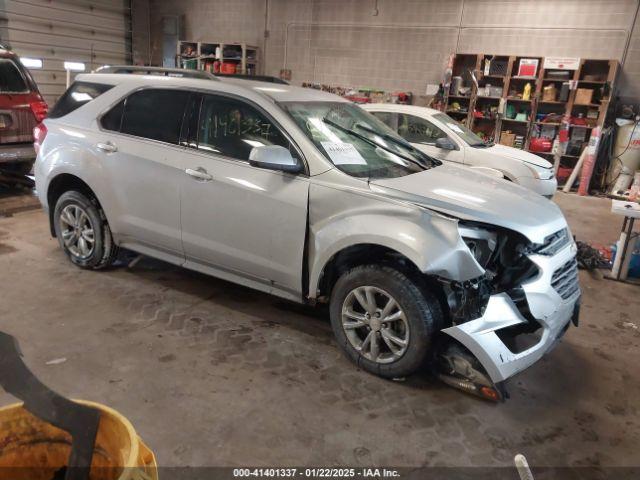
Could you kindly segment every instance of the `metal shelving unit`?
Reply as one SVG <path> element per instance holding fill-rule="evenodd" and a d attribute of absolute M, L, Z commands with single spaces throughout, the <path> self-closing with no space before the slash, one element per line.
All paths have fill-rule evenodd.
<path fill-rule="evenodd" d="M 259 47 L 243 43 L 223 42 L 179 41 L 177 46 L 176 59 L 176 65 L 180 68 L 203 70 L 218 74 L 233 73 L 247 75 L 259 75 Z M 226 70 L 232 68 L 224 65 L 235 65 L 234 72 Z M 216 65 L 219 70 L 216 72 Z"/>
<path fill-rule="evenodd" d="M 509 131 L 523 137 L 522 148 L 530 151 L 530 142 L 533 135 L 538 133 L 537 129 L 545 126 L 555 128 L 554 139 L 559 133 L 560 129 L 568 127 L 570 136 L 576 128 L 587 129 L 582 150 L 586 146 L 591 130 L 597 126 L 603 126 L 612 96 L 619 65 L 616 60 L 580 59 L 576 69 L 545 68 L 545 58 L 536 56 L 519 56 L 476 54 L 456 54 L 450 58 L 452 77 L 461 76 L 469 89 L 468 95 L 452 95 L 450 86 L 445 87 L 444 111 L 476 132 L 497 143 L 503 132 Z M 545 152 L 532 152 L 553 161 L 556 171 L 561 165 L 573 167 L 580 155 Z M 571 84 L 566 100 L 543 100 L 543 88 L 552 83 L 559 87 L 567 81 Z M 535 59 L 539 62 L 534 76 L 517 76 L 518 67 L 522 59 Z M 594 100 L 587 104 L 575 103 L 578 88 L 587 88 L 593 90 Z M 516 112 L 526 113 L 528 120 L 518 120 L 505 117 L 508 105 L 513 105 Z M 485 73 L 486 60 L 500 62 L 499 73 Z M 543 122 L 538 120 L 537 115 L 558 114 L 558 121 Z M 502 89 L 501 95 L 487 95 L 484 90 L 486 85 Z M 520 94 L 528 82 L 531 86 L 531 98 L 525 101 Z M 588 125 L 573 124 L 572 120 L 578 118 L 581 113 Z M 552 74 L 559 71 L 567 71 L 562 79 Z M 480 116 L 475 112 L 490 112 L 489 116 Z M 451 108 L 456 102 L 463 111 Z M 472 74 L 477 79 L 478 87 L 471 79 Z"/>

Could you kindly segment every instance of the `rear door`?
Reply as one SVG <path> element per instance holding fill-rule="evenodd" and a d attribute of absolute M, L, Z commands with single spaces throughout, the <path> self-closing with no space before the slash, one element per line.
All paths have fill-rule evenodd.
<path fill-rule="evenodd" d="M 184 176 L 184 166 L 182 162 L 183 147 L 179 146 L 179 141 L 185 107 L 191 94 L 184 90 L 157 88 L 148 88 L 132 93 L 100 118 L 101 131 L 93 133 L 92 143 L 101 165 L 104 182 L 112 190 L 101 201 L 105 202 L 111 226 L 121 245 L 144 253 L 151 252 L 170 261 L 183 258 L 180 231 L 180 184 Z"/>
<path fill-rule="evenodd" d="M 245 278 L 256 288 L 299 299 L 301 294 L 302 269 L 307 217 L 308 177 L 269 170 L 251 166 L 248 161 L 252 147 L 264 145 L 280 145 L 290 149 L 291 153 L 302 161 L 299 151 L 273 120 L 259 107 L 236 97 L 205 94 L 189 116 L 191 126 L 187 141 L 186 166 L 191 174 L 183 174 L 181 181 L 181 208 L 182 240 L 188 266 L 234 280 Z"/>

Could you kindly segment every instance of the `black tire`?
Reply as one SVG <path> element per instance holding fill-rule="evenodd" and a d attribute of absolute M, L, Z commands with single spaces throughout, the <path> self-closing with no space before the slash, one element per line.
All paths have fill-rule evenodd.
<path fill-rule="evenodd" d="M 337 281 L 332 291 L 330 303 L 330 315 L 333 331 L 340 346 L 351 360 L 365 370 L 385 378 L 400 378 L 410 375 L 425 365 L 429 357 L 433 337 L 442 324 L 442 313 L 439 303 L 435 297 L 403 273 L 389 266 L 373 265 L 357 266 L 344 273 Z M 353 290 L 364 286 L 371 286 L 385 291 L 392 297 L 404 312 L 409 330 L 408 337 L 408 344 L 402 356 L 388 363 L 378 363 L 367 358 L 353 346 L 346 333 L 342 323 L 342 313 L 343 305 Z M 365 335 L 369 327 L 362 327 Z"/>
<path fill-rule="evenodd" d="M 104 214 L 100 209 L 96 200 L 88 197 L 77 191 L 67 191 L 59 197 L 54 209 L 53 220 L 55 231 L 61 247 L 72 263 L 82 268 L 98 270 L 110 266 L 114 261 L 118 253 L 118 249 L 113 240 L 108 223 Z M 64 230 L 73 230 L 60 218 L 67 207 L 73 208 L 78 207 L 86 214 L 87 220 L 84 224 L 92 226 L 94 242 L 90 251 L 87 255 L 82 255 L 78 252 L 74 253 L 73 248 L 66 244 L 63 236 Z"/>

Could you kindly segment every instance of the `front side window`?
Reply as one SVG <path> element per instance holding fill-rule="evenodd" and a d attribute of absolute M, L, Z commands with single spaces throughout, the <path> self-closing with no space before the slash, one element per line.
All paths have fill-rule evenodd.
<path fill-rule="evenodd" d="M 200 112 L 200 123 L 197 141 L 199 149 L 237 159 L 248 161 L 251 150 L 255 147 L 273 145 L 278 145 L 289 149 L 293 157 L 297 157 L 296 153 L 288 140 L 281 132 L 267 117 L 250 105 L 235 99 L 216 95 L 205 95 L 202 104 Z"/>
<path fill-rule="evenodd" d="M 404 114 L 400 113 L 398 116 L 398 133 L 406 140 L 411 143 L 428 144 L 435 144 L 436 140 L 440 138 L 445 138 L 448 136 L 440 129 L 427 120 L 414 115 Z"/>
<path fill-rule="evenodd" d="M 190 93 L 186 91 L 166 89 L 148 89 L 132 93 L 125 101 L 120 130 L 122 133 L 173 144 L 178 144 L 185 106 Z"/>
<path fill-rule="evenodd" d="M 383 123 L 357 105 L 345 102 L 320 102 L 283 102 L 279 105 L 285 110 L 322 153 L 340 170 L 354 177 L 369 178 L 389 178 L 405 176 L 422 171 L 441 164 L 413 147 Z"/>
<path fill-rule="evenodd" d="M 432 117 L 445 125 L 453 131 L 465 142 L 471 147 L 482 148 L 493 145 L 485 142 L 472 131 L 468 128 L 447 115 L 443 113 L 438 113 Z"/>
<path fill-rule="evenodd" d="M 28 86 L 21 72 L 16 64 L 10 59 L 0 58 L 0 93 L 24 93 L 28 92 Z"/>
<path fill-rule="evenodd" d="M 397 132 L 397 114 L 392 112 L 371 112 L 373 116 L 374 116 L 394 131 Z"/>

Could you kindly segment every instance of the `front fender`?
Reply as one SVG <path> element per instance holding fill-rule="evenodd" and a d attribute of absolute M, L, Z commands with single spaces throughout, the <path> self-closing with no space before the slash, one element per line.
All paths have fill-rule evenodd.
<path fill-rule="evenodd" d="M 382 246 L 400 253 L 412 262 L 421 272 L 436 275 L 453 280 L 463 281 L 480 276 L 485 272 L 472 256 L 458 232 L 457 221 L 405 202 L 394 201 L 371 193 L 316 184 L 312 184 L 310 190 L 309 233 L 309 298 L 316 298 L 319 284 L 324 268 L 337 253 L 349 247 L 365 244 Z M 370 262 L 375 263 L 378 259 L 372 258 Z"/>

